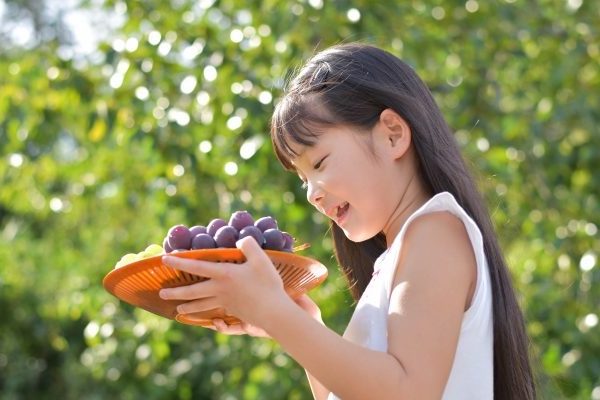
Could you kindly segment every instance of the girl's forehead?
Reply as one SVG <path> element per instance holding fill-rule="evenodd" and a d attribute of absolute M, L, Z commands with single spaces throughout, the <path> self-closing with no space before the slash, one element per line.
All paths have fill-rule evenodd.
<path fill-rule="evenodd" d="M 293 148 L 296 155 L 292 156 L 289 160 L 292 165 L 295 169 L 298 169 L 302 164 L 306 158 L 306 154 L 307 146 L 305 146 L 299 145 L 300 149 Z"/>
<path fill-rule="evenodd" d="M 304 133 L 299 135 L 300 141 L 293 135 L 288 136 L 285 145 L 287 148 L 287 160 L 296 169 L 304 163 L 310 162 L 315 153 L 320 151 L 320 149 L 333 147 L 342 140 L 349 130 L 346 126 L 338 124 L 313 126 L 309 134 Z"/>
<path fill-rule="evenodd" d="M 305 157 L 307 153 L 309 153 L 319 146 L 323 142 L 324 136 L 322 131 L 319 131 L 319 133 L 311 136 L 306 143 L 302 143 L 298 141 L 293 139 L 288 141 L 287 145 L 289 149 L 293 153 L 289 159 L 293 162 L 298 159 L 301 159 Z"/>
<path fill-rule="evenodd" d="M 309 155 L 316 151 L 320 148 L 325 147 L 338 142 L 344 138 L 343 134 L 347 133 L 342 126 L 326 126 L 318 129 L 310 138 L 310 143 L 302 143 L 292 140 L 288 144 L 294 155 L 290 158 L 292 162 L 299 159 L 305 158 L 305 156 Z"/>
<path fill-rule="evenodd" d="M 310 145 L 296 144 L 292 145 L 295 155 L 289 158 L 289 160 L 293 168 L 297 171 L 305 169 L 311 162 L 310 155 L 317 145 L 318 144 Z"/>
<path fill-rule="evenodd" d="M 288 143 L 289 148 L 293 153 L 291 160 L 293 160 L 303 155 L 306 151 L 308 147 L 309 146 L 292 140 Z"/>

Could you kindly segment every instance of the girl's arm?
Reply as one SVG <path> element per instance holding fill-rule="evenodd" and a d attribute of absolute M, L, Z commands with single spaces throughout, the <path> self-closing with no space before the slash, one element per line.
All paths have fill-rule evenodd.
<path fill-rule="evenodd" d="M 272 309 L 270 317 L 265 319 L 263 327 L 294 358 L 326 387 L 343 399 L 363 399 L 367 398 L 388 399 L 437 399 L 441 397 L 450 372 L 459 335 L 463 313 L 468 307 L 476 276 L 475 258 L 464 226 L 460 220 L 448 213 L 432 213 L 416 219 L 407 230 L 394 282 L 388 321 L 388 353 L 373 351 L 347 341 L 309 317 L 293 303 L 287 301 Z"/>
<path fill-rule="evenodd" d="M 388 352 L 373 351 L 346 340 L 314 319 L 287 296 L 280 278 L 267 256 L 252 238 L 244 238 L 237 243 L 248 259 L 244 264 L 219 264 L 167 256 L 165 263 L 176 268 L 212 279 L 188 286 L 160 291 L 163 298 L 193 300 L 178 307 L 180 313 L 194 312 L 223 307 L 230 313 L 263 329 L 327 389 L 344 399 L 440 399 L 451 369 L 464 311 L 467 307 L 475 280 L 476 266 L 471 245 L 463 223 L 451 214 L 443 212 L 429 214 L 415 219 L 407 230 L 394 281 L 388 320 Z"/>
<path fill-rule="evenodd" d="M 213 319 L 214 327 L 209 327 L 209 328 L 224 334 L 231 335 L 241 335 L 243 334 L 255 337 L 270 337 L 264 330 L 255 326 L 243 322 L 239 324 L 227 325 L 222 319 Z M 320 309 L 308 295 L 305 294 L 295 299 L 296 304 L 298 305 L 314 319 L 323 325 Z M 314 377 L 306 370 L 305 370 L 312 393 L 315 400 L 326 400 L 330 392 Z"/>
<path fill-rule="evenodd" d="M 283 348 L 289 354 L 307 370 L 309 378 L 315 377 L 323 388 L 327 388 L 343 399 L 365 399 L 370 398 L 385 399 L 386 394 L 391 398 L 410 398 L 398 396 L 400 387 L 395 383 L 401 383 L 403 378 L 397 361 L 387 353 L 372 351 L 347 341 L 334 332 L 315 321 L 293 304 L 286 303 L 280 305 L 272 310 L 272 323 L 266 323 L 264 328 Z M 319 394 L 313 392 L 315 398 L 320 400 Z M 325 395 L 329 390 L 322 390 Z"/>
<path fill-rule="evenodd" d="M 330 393 L 328 389 L 324 386 L 314 377 L 306 370 L 305 370 L 313 396 L 314 400 L 326 400 Z"/>
<path fill-rule="evenodd" d="M 295 303 L 311 316 L 315 320 L 325 327 L 325 325 L 322 319 L 321 311 L 315 302 L 307 295 L 303 295 L 296 299 L 295 298 Z M 310 374 L 309 370 L 305 370 L 314 400 L 326 400 L 329 395 L 329 390 L 314 377 Z"/>

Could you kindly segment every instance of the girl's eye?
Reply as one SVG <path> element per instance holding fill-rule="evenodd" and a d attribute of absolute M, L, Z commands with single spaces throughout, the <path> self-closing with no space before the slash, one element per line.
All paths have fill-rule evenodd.
<path fill-rule="evenodd" d="M 319 169 L 324 161 L 328 156 L 323 157 L 317 164 L 315 164 L 313 168 L 316 170 L 317 169 Z"/>
<path fill-rule="evenodd" d="M 303 181 L 301 185 L 301 187 L 304 191 L 305 190 L 309 187 L 308 186 L 307 182 L 305 182 Z"/>

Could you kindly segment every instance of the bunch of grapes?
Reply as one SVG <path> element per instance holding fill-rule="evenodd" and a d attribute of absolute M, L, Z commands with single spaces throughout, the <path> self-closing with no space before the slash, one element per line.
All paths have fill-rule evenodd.
<path fill-rule="evenodd" d="M 230 217 L 229 222 L 219 218 L 213 219 L 207 226 L 197 225 L 189 228 L 184 225 L 176 225 L 169 229 L 168 233 L 163 242 L 163 248 L 166 254 L 176 250 L 186 250 L 220 248 L 235 248 L 236 241 L 248 236 L 252 236 L 263 249 L 293 252 L 294 239 L 289 233 L 279 230 L 277 222 L 272 216 L 265 216 L 255 221 L 250 213 L 246 211 L 235 211 Z"/>

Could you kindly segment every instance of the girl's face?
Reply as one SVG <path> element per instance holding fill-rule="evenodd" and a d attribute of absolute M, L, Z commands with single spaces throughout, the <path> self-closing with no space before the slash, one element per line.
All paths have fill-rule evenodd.
<path fill-rule="evenodd" d="M 307 191 L 308 201 L 318 210 L 336 223 L 350 240 L 357 242 L 364 241 L 383 231 L 387 235 L 400 206 L 403 191 L 408 184 L 407 173 L 398 154 L 398 148 L 393 148 L 389 132 L 378 123 L 372 132 L 359 132 L 355 129 L 345 126 L 326 127 L 317 139 L 317 143 L 312 147 L 296 145 L 294 149 L 300 155 L 292 161 Z M 373 152 L 369 147 L 368 139 L 371 138 Z M 402 145 L 396 141 L 395 146 Z"/>

